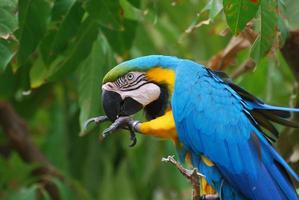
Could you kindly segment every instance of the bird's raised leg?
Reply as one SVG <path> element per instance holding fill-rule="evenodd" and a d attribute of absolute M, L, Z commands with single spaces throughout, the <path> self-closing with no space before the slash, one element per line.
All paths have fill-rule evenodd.
<path fill-rule="evenodd" d="M 185 168 L 179 163 L 174 159 L 174 156 L 169 156 L 166 158 L 162 158 L 162 162 L 169 162 L 175 166 L 180 172 L 183 175 L 191 182 L 193 189 L 193 200 L 219 200 L 219 199 L 218 195 L 201 195 L 200 192 L 200 183 L 199 181 L 201 177 L 205 177 L 203 174 L 199 173 L 197 169 L 195 168 L 191 170 Z"/>

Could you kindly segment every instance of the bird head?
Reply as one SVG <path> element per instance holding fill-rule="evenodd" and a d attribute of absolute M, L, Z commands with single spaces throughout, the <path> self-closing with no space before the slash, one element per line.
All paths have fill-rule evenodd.
<path fill-rule="evenodd" d="M 148 119 L 152 119 L 164 114 L 169 104 L 169 97 L 172 91 L 174 82 L 174 70 L 178 60 L 178 58 L 167 56 L 158 56 L 147 56 L 138 58 L 124 62 L 111 69 L 105 76 L 103 80 L 102 91 L 103 91 L 102 95 L 103 107 L 106 114 L 113 121 L 120 116 L 129 116 L 134 114 L 143 109 L 144 109 Z"/>

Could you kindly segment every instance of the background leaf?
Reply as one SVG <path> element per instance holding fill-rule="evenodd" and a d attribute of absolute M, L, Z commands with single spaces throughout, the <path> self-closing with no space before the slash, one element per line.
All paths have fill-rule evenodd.
<path fill-rule="evenodd" d="M 109 29 L 122 30 L 123 28 L 121 20 L 122 20 L 124 14 L 118 0 L 116 1 L 95 0 L 89 0 L 86 5 L 86 9 L 91 16 L 91 17 L 95 19 L 103 26 Z"/>
<path fill-rule="evenodd" d="M 255 1 L 247 0 L 223 0 L 224 11 L 226 16 L 227 23 L 231 29 L 235 34 L 241 31 L 251 19 L 255 16 L 257 11 L 259 7 L 259 0 Z M 263 0 L 261 0 L 262 3 Z"/>
<path fill-rule="evenodd" d="M 14 55 L 14 53 L 10 48 L 10 46 L 12 46 L 13 41 L 11 41 L 5 40 L 0 38 L 0 70 L 5 70 L 6 67 L 10 62 Z"/>
<path fill-rule="evenodd" d="M 17 20 L 15 15 L 4 8 L 1 8 L 0 6 L 0 37 L 4 37 L 8 34 L 12 33 L 17 27 Z"/>
<path fill-rule="evenodd" d="M 299 18 L 298 20 L 299 13 L 298 6 L 299 8 L 299 3 L 298 1 L 290 0 L 284 0 L 285 2 L 285 10 L 284 14 L 285 14 L 288 20 L 289 27 L 292 29 L 294 29 L 299 28 Z"/>
<path fill-rule="evenodd" d="M 45 39 L 42 41 L 41 48 L 43 59 L 47 64 L 50 64 L 56 57 L 60 55 L 71 42 L 74 38 L 80 29 L 80 27 L 83 15 L 84 15 L 84 11 L 82 7 L 82 3 L 79 1 L 75 2 L 74 2 L 67 12 L 66 11 L 65 16 L 62 21 L 53 31 L 49 31 Z"/>
<path fill-rule="evenodd" d="M 36 198 L 37 188 L 36 186 L 32 186 L 28 188 L 23 188 L 19 191 L 15 193 L 8 197 L 7 198 L 6 200 L 16 200 L 14 199 L 23 200 L 31 200 Z"/>
<path fill-rule="evenodd" d="M 18 18 L 19 16 L 19 28 L 18 37 L 20 44 L 17 56 L 18 64 L 23 65 L 31 54 L 32 54 L 35 49 L 43 36 L 47 28 L 47 24 L 49 20 L 50 10 L 50 3 L 45 0 L 20 0 L 18 9 L 19 13 Z"/>
<path fill-rule="evenodd" d="M 56 80 L 75 70 L 79 65 L 86 57 L 89 53 L 91 49 L 93 43 L 97 36 L 99 30 L 97 26 L 97 23 L 91 18 L 86 18 L 84 22 L 81 25 L 78 33 L 74 40 L 75 42 L 66 54 L 63 59 L 61 58 L 59 59 L 57 63 L 53 63 L 50 68 L 50 72 L 49 79 L 54 80 Z"/>
<path fill-rule="evenodd" d="M 99 115 L 101 105 L 100 101 L 101 87 L 101 80 L 103 79 L 103 75 L 108 71 L 108 66 L 110 66 L 114 63 L 112 58 L 109 54 L 111 50 L 109 45 L 101 35 L 99 35 L 97 40 L 94 43 L 92 48 L 91 53 L 81 65 L 79 72 L 80 76 L 79 83 L 79 96 L 80 94 L 79 102 L 81 110 L 80 114 L 80 118 L 81 132 L 82 130 L 82 126 L 85 121 L 89 118 Z"/>
<path fill-rule="evenodd" d="M 258 25 L 258 29 L 260 33 L 252 48 L 251 57 L 257 62 L 264 56 L 268 53 L 273 44 L 277 39 L 277 25 L 276 25 L 278 20 L 277 15 L 277 0 L 263 0 L 265 1 L 261 1 L 260 8 L 260 17 L 257 23 Z"/>

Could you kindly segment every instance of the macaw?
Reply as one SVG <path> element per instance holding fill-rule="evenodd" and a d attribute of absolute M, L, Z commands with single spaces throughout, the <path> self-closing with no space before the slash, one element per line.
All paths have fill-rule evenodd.
<path fill-rule="evenodd" d="M 273 143 L 278 138 L 278 132 L 273 123 L 299 128 L 299 124 L 288 119 L 291 112 L 299 112 L 299 109 L 268 105 L 232 82 L 223 72 L 211 70 L 193 61 L 170 56 L 152 55 L 133 59 L 122 63 L 111 69 L 103 78 L 102 93 L 103 108 L 108 118 L 113 121 L 121 121 L 122 125 L 128 125 L 130 129 L 142 134 L 173 140 L 179 152 L 179 157 L 184 161 L 186 157 L 190 157 L 192 165 L 205 175 L 205 179 L 199 182 L 208 190 L 202 190 L 203 194 L 210 193 L 217 193 L 220 199 L 229 200 L 243 200 L 247 199 L 258 200 L 299 200 L 290 176 L 298 183 L 298 176 L 274 148 Z M 143 108 L 148 121 L 142 122 L 133 120 L 132 116 Z M 110 127 L 106 133 L 114 129 Z"/>

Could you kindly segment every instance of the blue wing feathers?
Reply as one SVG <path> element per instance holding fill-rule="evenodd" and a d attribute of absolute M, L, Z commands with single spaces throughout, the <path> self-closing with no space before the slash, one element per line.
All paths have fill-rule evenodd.
<path fill-rule="evenodd" d="M 290 181 L 282 170 L 286 171 L 298 181 L 298 175 L 294 172 L 274 149 L 272 145 L 267 141 L 264 134 L 258 126 L 260 120 L 269 120 L 265 117 L 255 121 L 250 120 L 248 116 L 251 110 L 264 110 L 274 116 L 284 119 L 288 116 L 288 112 L 294 111 L 298 112 L 299 109 L 294 109 L 284 108 L 263 104 L 261 100 L 256 100 L 249 93 L 242 91 L 244 98 L 233 88 L 226 82 L 215 74 L 197 64 L 190 62 L 186 62 L 184 67 L 176 67 L 176 79 L 174 93 L 172 99 L 172 108 L 180 140 L 195 156 L 204 155 L 214 162 L 216 166 L 213 170 L 209 169 L 196 159 L 192 159 L 193 163 L 205 174 L 210 184 L 217 185 L 218 192 L 221 192 L 219 186 L 219 180 L 224 180 L 225 184 L 222 188 L 223 197 L 231 196 L 231 199 L 245 199 L 243 195 L 250 199 L 269 199 L 270 193 L 273 200 L 288 199 L 298 199 L 295 191 Z M 259 142 L 254 141 L 252 135 L 255 134 Z M 213 176 L 213 173 L 218 174 Z"/>
<path fill-rule="evenodd" d="M 299 123 L 297 122 L 290 121 L 289 119 L 291 115 L 291 112 L 299 112 L 299 108 L 294 108 L 282 107 L 265 104 L 265 103 L 242 88 L 238 86 L 231 82 L 227 75 L 222 75 L 225 73 L 221 72 L 214 72 L 210 70 L 207 69 L 208 72 L 213 79 L 218 82 L 224 83 L 237 93 L 239 97 L 244 104 L 247 109 L 253 111 L 255 111 L 255 113 L 260 113 L 265 117 L 262 119 L 260 118 L 258 122 L 264 127 L 264 125 L 266 125 L 266 129 L 270 130 L 275 136 L 277 131 L 270 127 L 272 125 L 269 125 L 267 121 L 270 120 L 277 123 L 287 126 L 296 127 L 294 128 L 299 128 Z"/>

